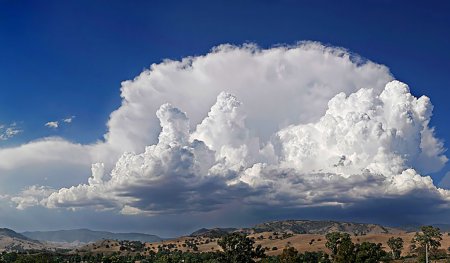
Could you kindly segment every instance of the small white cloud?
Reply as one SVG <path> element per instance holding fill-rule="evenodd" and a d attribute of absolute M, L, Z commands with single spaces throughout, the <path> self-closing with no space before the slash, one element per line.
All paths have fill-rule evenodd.
<path fill-rule="evenodd" d="M 59 127 L 59 122 L 57 121 L 52 121 L 48 122 L 44 125 L 47 127 L 55 129 Z"/>
<path fill-rule="evenodd" d="M 73 119 L 77 116 L 73 116 L 69 117 L 61 120 L 65 123 L 72 123 Z"/>
<path fill-rule="evenodd" d="M 72 116 L 65 118 L 61 119 L 61 123 L 60 121 L 50 121 L 46 123 L 45 124 L 46 127 L 50 128 L 55 129 L 59 128 L 61 124 L 68 124 L 72 123 L 72 122 L 75 117 L 76 116 Z"/>

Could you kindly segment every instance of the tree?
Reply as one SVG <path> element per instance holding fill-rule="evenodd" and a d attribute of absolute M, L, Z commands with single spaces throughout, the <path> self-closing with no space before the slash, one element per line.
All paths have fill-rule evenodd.
<path fill-rule="evenodd" d="M 332 258 L 334 263 L 368 263 L 389 262 L 391 259 L 389 255 L 382 249 L 382 245 L 368 242 L 364 242 L 360 244 L 354 244 L 351 239 L 350 235 L 346 233 L 333 232 L 326 235 L 327 242 L 326 243 L 326 247 L 330 249 L 332 253 Z"/>
<path fill-rule="evenodd" d="M 325 245 L 327 248 L 331 250 L 331 254 L 333 258 L 337 255 L 339 247 L 342 243 L 344 240 L 348 246 L 348 241 L 349 239 L 351 243 L 351 239 L 349 234 L 347 233 L 336 232 L 332 232 L 327 234 L 326 233 L 326 237 L 327 241 Z"/>
<path fill-rule="evenodd" d="M 388 253 L 383 250 L 382 247 L 381 243 L 375 244 L 376 243 L 364 242 L 355 246 L 355 263 L 370 263 L 387 262 L 391 261 L 391 258 Z"/>
<path fill-rule="evenodd" d="M 13 262 L 17 260 L 18 256 L 19 255 L 15 252 L 8 253 L 4 252 L 3 254 L 2 252 L 2 259 L 6 262 Z"/>
<path fill-rule="evenodd" d="M 279 259 L 280 259 L 280 263 L 296 263 L 297 261 L 298 256 L 298 252 L 295 248 L 291 247 L 286 247 L 285 249 L 284 247 L 282 254 L 280 254 Z"/>
<path fill-rule="evenodd" d="M 330 263 L 329 256 L 325 253 L 321 251 L 317 252 L 306 252 L 303 254 L 298 252 L 295 248 L 291 247 L 286 247 L 283 251 L 279 256 L 279 261 L 276 262 L 279 263 Z M 270 261 L 263 261 L 264 263 L 268 262 L 272 262 Z"/>
<path fill-rule="evenodd" d="M 325 253 L 321 251 L 317 252 L 306 252 L 303 254 L 300 253 L 297 262 L 306 263 L 330 263 L 329 257 L 328 254 Z"/>
<path fill-rule="evenodd" d="M 345 233 L 342 237 L 342 238 L 338 240 L 337 252 L 333 260 L 333 262 L 338 263 L 350 263 L 355 261 L 355 255 L 354 250 L 355 252 L 355 246 L 351 240 L 350 235 Z"/>
<path fill-rule="evenodd" d="M 227 263 L 228 262 L 237 263 L 241 263 L 254 262 L 252 258 L 261 258 L 265 256 L 265 250 L 259 245 L 255 248 L 253 247 L 254 241 L 249 238 L 245 235 L 240 233 L 232 233 L 223 237 L 218 241 L 218 245 L 222 248 Z"/>
<path fill-rule="evenodd" d="M 341 237 L 341 233 L 339 232 L 330 232 L 332 233 L 327 233 L 326 236 L 325 235 L 327 241 L 325 245 L 328 249 L 330 249 L 332 257 L 334 257 L 337 253 L 338 246 L 340 242 Z"/>
<path fill-rule="evenodd" d="M 396 237 L 398 238 L 391 237 L 387 242 L 388 245 L 392 252 L 392 255 L 394 259 L 399 259 L 401 255 L 401 252 L 403 248 L 403 244 L 404 242 L 402 238 L 400 237 Z"/>
<path fill-rule="evenodd" d="M 425 262 L 428 262 L 428 253 L 430 252 L 434 255 L 437 250 L 441 245 L 440 241 L 442 240 L 442 235 L 439 228 L 431 226 L 422 226 L 421 228 L 421 232 L 417 232 L 411 242 L 415 245 L 418 244 L 419 246 L 419 253 L 423 254 L 423 251 L 425 251 Z"/>

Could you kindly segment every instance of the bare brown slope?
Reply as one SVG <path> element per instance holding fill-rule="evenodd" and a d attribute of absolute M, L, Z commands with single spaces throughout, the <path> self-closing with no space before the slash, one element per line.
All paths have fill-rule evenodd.
<path fill-rule="evenodd" d="M 6 251 L 8 252 L 15 251 L 15 252 L 19 251 L 32 250 L 41 250 L 46 249 L 44 245 L 38 241 L 30 239 L 10 229 L 4 228 L 0 228 L 0 252 Z"/>

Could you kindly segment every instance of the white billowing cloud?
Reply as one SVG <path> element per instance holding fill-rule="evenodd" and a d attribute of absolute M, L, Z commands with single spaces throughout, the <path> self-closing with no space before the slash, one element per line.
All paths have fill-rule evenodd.
<path fill-rule="evenodd" d="M 252 45 L 237 47 L 229 45 L 219 46 L 206 56 L 189 57 L 179 61 L 166 60 L 162 63 L 153 65 L 133 80 L 122 82 L 122 106 L 112 114 L 108 123 L 109 131 L 105 138 L 111 146 L 117 148 L 125 148 L 129 151 L 140 152 L 144 146 L 156 143 L 159 132 L 158 120 L 154 114 L 160 105 L 167 102 L 180 108 L 189 113 L 192 128 L 203 120 L 219 93 L 223 91 L 233 94 L 243 102 L 243 110 L 247 116 L 247 122 L 251 132 L 262 138 L 266 139 L 280 128 L 293 123 L 302 123 L 317 120 L 325 112 L 328 100 L 340 92 L 350 93 L 362 88 L 373 88 L 379 92 L 392 77 L 386 67 L 367 61 L 363 63 L 342 49 L 326 47 L 318 43 L 307 42 L 291 47 L 278 47 L 262 50 Z"/>
<path fill-rule="evenodd" d="M 279 153 L 283 166 L 292 167 L 305 172 L 311 172 L 318 171 L 348 174 L 359 173 L 365 169 L 373 173 L 392 175 L 401 173 L 405 168 L 413 167 L 427 173 L 441 169 L 448 159 L 443 154 L 442 144 L 435 139 L 428 125 L 431 115 L 432 107 L 428 98 L 424 96 L 417 99 L 410 94 L 408 86 L 398 81 L 392 81 L 386 85 L 385 90 L 378 95 L 373 89 L 362 89 L 348 96 L 341 93 L 330 100 L 326 114 L 316 124 L 304 124 L 291 126 L 281 130 L 277 134 Z M 424 169 L 430 161 L 435 165 L 429 169 Z"/>
<path fill-rule="evenodd" d="M 101 210 L 113 209 L 125 214 L 171 214 L 218 209 L 234 201 L 243 204 L 269 204 L 281 207 L 348 206 L 370 199 L 405 197 L 416 195 L 448 204 L 449 191 L 436 188 L 430 177 L 420 175 L 439 170 L 446 161 L 442 142 L 434 136 L 432 127 L 428 126 L 433 106 L 427 97 L 414 98 L 405 84 L 394 80 L 386 67 L 352 56 L 344 50 L 309 42 L 290 47 L 279 47 L 263 50 L 251 45 L 240 47 L 224 45 L 203 56 L 185 58 L 181 61 L 167 61 L 153 65 L 133 80 L 123 82 L 121 90 L 122 105 L 110 115 L 105 140 L 91 145 L 80 145 L 53 138 L 30 143 L 16 148 L 0 149 L 0 171 L 16 171 L 24 166 L 44 163 L 48 169 L 70 165 L 86 166 L 93 162 L 90 179 L 80 178 L 76 184 L 45 184 L 58 190 L 29 202 L 52 208 L 66 208 L 75 209 L 89 207 Z"/>
<path fill-rule="evenodd" d="M 195 192 L 197 188 L 205 186 L 205 191 L 209 192 L 215 190 L 206 186 L 216 184 L 202 177 L 207 176 L 205 167 L 211 167 L 214 160 L 214 152 L 208 149 L 203 143 L 196 140 L 189 142 L 189 122 L 184 112 L 177 109 L 168 104 L 163 104 L 157 112 L 157 115 L 161 122 L 162 130 L 159 136 L 159 144 L 146 147 L 145 152 L 140 154 L 124 153 L 112 171 L 109 181 L 104 180 L 104 168 L 102 164 L 94 164 L 92 168 L 92 177 L 88 179 L 88 183 L 69 188 L 64 188 L 50 195 L 46 201 L 48 207 L 71 207 L 76 208 L 90 206 L 106 209 L 123 205 L 124 213 L 134 213 L 138 211 L 151 212 L 159 212 L 165 208 L 164 202 L 177 205 L 177 209 L 190 209 L 189 203 L 200 207 L 198 202 L 202 202 L 204 191 Z M 148 194 L 157 197 L 158 202 L 142 204 L 144 208 L 131 204 L 142 201 L 134 196 L 135 191 Z M 167 205 L 169 211 L 174 209 Z"/>
<path fill-rule="evenodd" d="M 101 209 L 118 209 L 125 214 L 147 214 L 176 213 L 216 209 L 232 200 L 240 200 L 247 204 L 267 204 L 282 207 L 298 207 L 336 205 L 347 206 L 373 198 L 394 198 L 417 194 L 445 202 L 450 202 L 450 191 L 436 188 L 430 177 L 420 175 L 414 168 L 419 167 L 426 142 L 422 138 L 424 130 L 430 130 L 428 126 L 431 115 L 431 105 L 427 97 L 416 98 L 411 95 L 407 85 L 398 81 L 391 81 L 379 94 L 372 89 L 361 89 L 347 96 L 341 93 L 330 100 L 325 115 L 315 122 L 289 126 L 278 131 L 267 144 L 261 146 L 250 136 L 245 124 L 245 116 L 242 105 L 234 95 L 221 93 L 205 119 L 197 127 L 195 131 L 189 133 L 189 121 L 185 113 L 165 103 L 156 113 L 162 128 L 157 144 L 148 146 L 142 154 L 125 153 L 116 164 L 109 179 L 105 180 L 103 165 L 94 165 L 93 174 L 88 183 L 61 189 L 42 201 L 47 207 L 66 207 L 75 208 L 91 206 Z M 435 150 L 436 155 L 427 157 L 442 165 L 447 161 L 441 148 Z M 260 162 L 265 159 L 271 162 Z"/>
<path fill-rule="evenodd" d="M 57 129 L 59 126 L 59 122 L 57 121 L 51 121 L 46 123 L 43 125 L 50 128 Z"/>
<path fill-rule="evenodd" d="M 154 64 L 133 80 L 123 82 L 121 90 L 122 105 L 109 116 L 108 130 L 104 140 L 88 145 L 82 145 L 60 139 L 47 138 L 12 148 L 0 148 L 0 169 L 0 179 L 21 177 L 20 183 L 32 181 L 36 185 L 46 177 L 61 178 L 60 182 L 56 180 L 44 182 L 55 189 L 68 185 L 68 180 L 86 181 L 87 174 L 81 171 L 88 171 L 91 163 L 102 162 L 109 173 L 120 156 L 125 152 L 142 152 L 147 145 L 156 144 L 160 129 L 159 122 L 155 113 L 161 105 L 168 102 L 179 107 L 188 113 L 190 118 L 190 128 L 194 129 L 206 116 L 219 93 L 223 91 L 234 94 L 242 103 L 240 111 L 245 112 L 247 129 L 245 145 L 240 150 L 234 145 L 223 147 L 219 154 L 227 159 L 237 158 L 246 151 L 254 152 L 256 140 L 262 143 L 281 128 L 289 125 L 316 121 L 324 114 L 329 100 L 339 92 L 350 93 L 364 87 L 380 91 L 392 77 L 386 67 L 357 57 L 340 48 L 328 47 L 312 42 L 305 42 L 294 46 L 260 49 L 253 45 L 239 47 L 228 45 L 219 46 L 206 55 L 186 58 L 180 61 L 167 60 L 158 64 Z M 10 180 L 8 186 L 9 191 L 19 191 L 25 186 Z M 207 141 L 208 131 L 199 129 L 198 136 Z M 54 127 L 66 121 L 62 121 L 48 125 Z M 242 124 L 236 119 L 236 128 Z M 270 145 L 264 151 L 271 152 Z M 244 164 L 250 160 L 243 159 Z M 220 147 L 216 144 L 210 147 Z"/>
<path fill-rule="evenodd" d="M 257 138 L 250 138 L 250 132 L 245 123 L 246 117 L 242 109 L 242 103 L 234 96 L 228 93 L 223 92 L 218 95 L 217 101 L 212 107 L 206 118 L 197 126 L 196 131 L 191 135 L 191 140 L 196 139 L 205 143 L 211 150 L 215 152 L 216 158 L 228 166 L 233 166 L 237 169 L 247 166 L 249 162 L 254 160 L 251 158 L 256 158 L 259 150 L 259 142 Z"/>

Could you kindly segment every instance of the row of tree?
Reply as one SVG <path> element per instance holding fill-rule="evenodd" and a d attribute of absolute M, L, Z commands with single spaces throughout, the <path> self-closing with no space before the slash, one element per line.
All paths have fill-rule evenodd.
<path fill-rule="evenodd" d="M 358 244 L 353 244 L 348 233 L 333 232 L 326 235 L 327 242 L 326 246 L 332 253 L 331 257 L 334 263 L 367 262 L 387 262 L 393 259 L 397 259 L 401 258 L 401 253 L 404 247 L 404 242 L 402 238 L 398 237 L 392 237 L 388 240 L 387 244 L 391 250 L 391 254 L 387 254 L 382 248 L 381 243 L 377 244 L 365 242 Z M 447 256 L 446 252 L 439 249 L 441 245 L 442 238 L 442 234 L 438 228 L 431 226 L 423 226 L 420 232 L 417 232 L 411 241 L 410 251 L 417 256 L 417 262 L 428 262 L 428 259 L 435 259 L 446 258 Z"/>
<path fill-rule="evenodd" d="M 390 254 L 383 250 L 381 243 L 376 244 L 368 242 L 363 242 L 359 244 L 354 244 L 351 239 L 350 235 L 347 233 L 334 232 L 326 235 L 327 243 L 326 241 L 326 246 L 331 252 L 331 256 L 332 262 L 337 263 L 350 263 L 389 262 L 393 259 Z"/>

